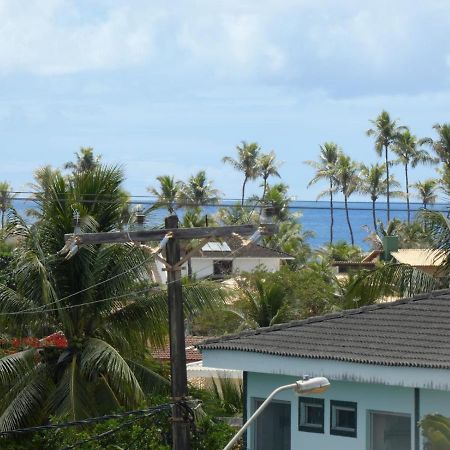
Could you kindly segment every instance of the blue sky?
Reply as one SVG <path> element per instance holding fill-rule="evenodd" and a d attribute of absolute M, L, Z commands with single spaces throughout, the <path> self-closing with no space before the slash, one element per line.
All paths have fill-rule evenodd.
<path fill-rule="evenodd" d="M 367 163 L 377 160 L 371 140 L 364 135 L 370 121 L 384 108 L 419 136 L 434 136 L 431 125 L 450 121 L 450 4 L 447 0 L 348 1 L 316 0 L 197 0 L 172 2 L 141 0 L 0 0 L 0 127 L 2 143 L 0 178 L 10 181 L 16 190 L 25 188 L 36 168 L 45 164 L 62 165 L 82 146 L 93 146 L 106 162 L 123 164 L 127 177 L 126 188 L 135 195 L 145 194 L 157 175 L 170 174 L 182 179 L 203 168 L 227 197 L 239 197 L 241 176 L 220 162 L 223 155 L 233 155 L 240 140 L 257 141 L 265 151 L 275 150 L 283 165 L 280 171 L 292 194 L 302 199 L 314 199 L 321 187 L 305 189 L 312 172 L 302 161 L 315 158 L 323 141 L 334 140 L 351 156 Z M 412 181 L 435 175 L 433 169 L 414 170 Z M 249 194 L 258 190 L 258 183 L 249 186 Z"/>

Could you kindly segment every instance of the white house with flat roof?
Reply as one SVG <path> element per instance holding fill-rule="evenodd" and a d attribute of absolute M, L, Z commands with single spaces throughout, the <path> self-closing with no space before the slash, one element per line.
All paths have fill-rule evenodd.
<path fill-rule="evenodd" d="M 198 345 L 203 355 L 203 364 L 207 366 L 243 370 L 245 391 L 244 421 L 276 387 L 292 383 L 305 375 L 327 377 L 332 385 L 322 394 L 299 397 L 291 391 L 281 392 L 246 434 L 246 449 L 257 450 L 418 450 L 425 447 L 418 423 L 426 414 L 437 413 L 450 417 L 450 289 L 390 302 L 245 332 L 206 341 Z"/>

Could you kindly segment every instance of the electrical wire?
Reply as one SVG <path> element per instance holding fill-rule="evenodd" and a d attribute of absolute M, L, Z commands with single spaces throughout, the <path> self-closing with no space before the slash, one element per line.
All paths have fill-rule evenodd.
<path fill-rule="evenodd" d="M 223 199 L 219 202 L 207 202 L 201 205 L 196 205 L 189 202 L 177 202 L 178 208 L 199 206 L 204 207 L 210 207 L 225 208 L 236 207 L 235 203 L 241 200 L 229 198 Z M 130 200 L 126 202 L 128 205 L 141 204 L 148 204 L 153 205 L 158 204 L 158 209 L 169 205 L 169 203 L 157 201 L 155 196 L 130 196 L 130 199 L 139 198 L 150 200 L 146 202 Z M 288 208 L 294 210 L 329 210 L 332 208 L 328 205 L 320 205 L 314 206 L 290 204 Z M 86 199 L 77 200 L 77 202 L 82 204 L 105 203 L 111 204 L 118 202 L 98 199 L 97 196 L 106 196 L 109 194 L 79 194 L 82 196 L 90 196 L 96 195 L 96 198 L 92 200 Z M 348 202 L 350 211 L 371 211 L 370 206 L 366 207 L 354 207 L 351 205 L 363 204 L 368 203 L 363 201 L 356 201 L 354 202 Z M 446 209 L 441 209 L 433 208 L 432 211 L 444 212 L 448 212 L 448 204 L 441 202 L 433 204 L 436 206 L 442 206 Z M 38 200 L 37 198 L 23 197 L 17 197 L 10 199 L 13 201 L 34 201 Z M 238 205 L 244 208 L 249 208 L 254 209 L 260 201 L 256 200 L 253 202 L 242 205 Z M 422 209 L 422 203 L 418 202 L 410 202 L 410 205 L 417 207 L 410 210 L 416 212 Z M 10 191 L 11 194 L 19 194 L 26 193 L 32 195 L 37 195 L 33 192 L 21 191 Z M 312 204 L 317 204 L 317 201 L 311 200 L 294 200 L 297 202 Z M 395 208 L 390 208 L 390 212 L 407 212 L 407 209 Z M 333 209 L 337 211 L 344 211 L 346 207 L 340 206 L 334 206 Z M 378 206 L 377 211 L 387 211 L 387 206 Z M 399 202 L 391 202 L 391 205 L 406 205 L 405 203 Z M 67 201 L 67 197 L 56 197 L 62 201 Z"/>
<path fill-rule="evenodd" d="M 20 434 L 44 431 L 67 428 L 71 427 L 82 426 L 99 423 L 109 420 L 133 416 L 145 417 L 147 414 L 157 412 L 170 410 L 173 407 L 174 403 L 167 403 L 144 409 L 127 411 L 122 413 L 118 413 L 95 417 L 66 422 L 55 424 L 51 424 L 39 426 L 21 428 L 12 430 L 0 431 L 0 436 L 4 436 L 14 434 Z"/>
<path fill-rule="evenodd" d="M 143 265 L 150 260 L 158 252 L 154 252 L 151 256 L 135 266 L 123 272 L 77 292 L 73 293 L 58 300 L 35 308 L 30 308 L 25 310 L 10 312 L 0 312 L 0 316 L 15 316 L 22 315 L 46 313 L 65 310 L 69 309 L 73 309 L 97 303 L 100 303 L 126 297 L 132 295 L 141 293 L 145 291 L 154 289 L 154 287 L 146 289 L 142 291 L 137 291 L 113 297 L 72 305 L 49 309 L 48 307 L 79 294 L 112 280 L 129 272 Z M 227 259 L 231 257 L 248 245 L 248 243 L 244 243 L 227 255 Z M 205 267 L 193 273 L 194 277 L 210 269 Z M 186 288 L 192 288 L 202 283 L 200 280 L 185 287 Z M 166 282 L 166 285 L 177 282 L 177 279 L 170 282 Z M 138 246 L 149 248 L 151 247 L 140 244 Z M 234 256 L 231 260 L 233 263 L 237 256 Z"/>

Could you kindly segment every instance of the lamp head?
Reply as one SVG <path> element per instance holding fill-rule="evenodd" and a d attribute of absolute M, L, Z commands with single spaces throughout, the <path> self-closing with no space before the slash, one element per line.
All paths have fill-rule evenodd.
<path fill-rule="evenodd" d="M 300 395 L 303 394 L 320 394 L 324 392 L 329 388 L 330 384 L 329 380 L 324 377 L 315 377 L 296 381 L 296 386 L 294 389 L 296 393 Z"/>

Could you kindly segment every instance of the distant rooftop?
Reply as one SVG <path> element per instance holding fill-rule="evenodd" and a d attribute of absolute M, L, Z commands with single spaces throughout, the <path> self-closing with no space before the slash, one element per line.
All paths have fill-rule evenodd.
<path fill-rule="evenodd" d="M 448 255 L 445 252 L 428 249 L 398 249 L 400 250 L 390 253 L 398 262 L 404 264 L 408 264 L 417 267 L 431 267 L 429 266 L 437 267 L 442 265 L 445 261 Z"/>

